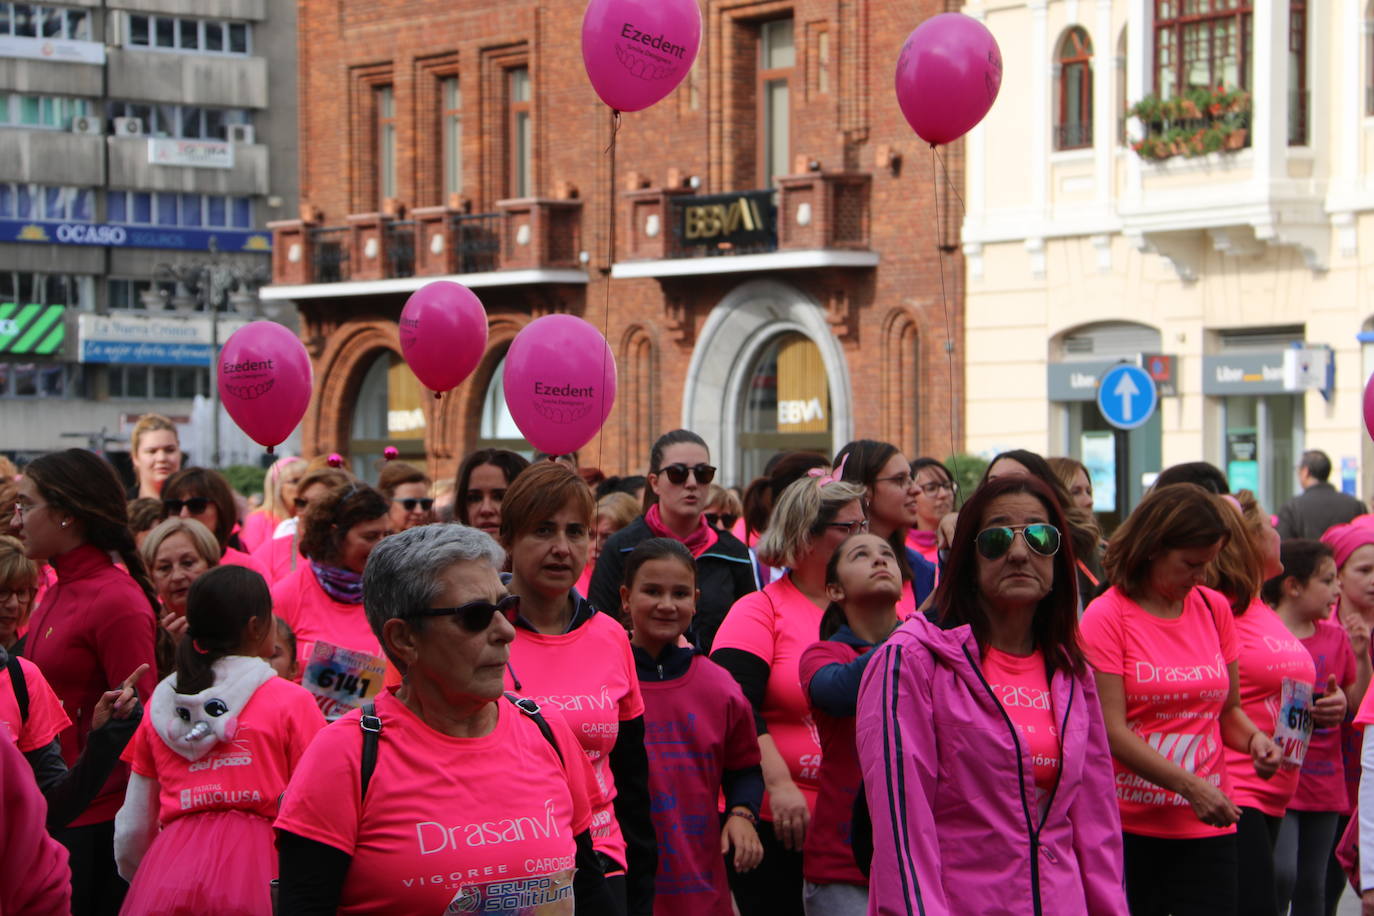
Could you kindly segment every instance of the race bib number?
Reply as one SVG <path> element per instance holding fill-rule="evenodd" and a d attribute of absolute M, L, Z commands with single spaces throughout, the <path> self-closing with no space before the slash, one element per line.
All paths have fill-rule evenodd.
<path fill-rule="evenodd" d="M 386 662 L 381 658 L 357 651 L 341 648 L 322 641 L 315 643 L 301 683 L 314 697 L 326 719 L 332 721 L 372 699 L 382 690 Z"/>
<path fill-rule="evenodd" d="M 444 916 L 457 916 L 461 914 L 497 914 L 501 916 L 574 916 L 573 869 L 566 869 L 552 874 L 480 884 L 467 884 L 458 890 L 444 912 Z"/>
<path fill-rule="evenodd" d="M 1313 684 L 1285 677 L 1282 682 L 1281 700 L 1274 741 L 1280 745 L 1283 753 L 1283 765 L 1289 767 L 1301 767 L 1313 732 Z"/>

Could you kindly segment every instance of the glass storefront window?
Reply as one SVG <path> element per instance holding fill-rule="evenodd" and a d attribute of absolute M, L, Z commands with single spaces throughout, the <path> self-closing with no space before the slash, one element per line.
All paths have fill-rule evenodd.
<path fill-rule="evenodd" d="M 504 356 L 492 374 L 484 399 L 479 431 L 478 448 L 504 448 L 532 458 L 533 448 L 527 443 L 512 417 L 504 399 L 503 376 L 505 361 Z"/>
<path fill-rule="evenodd" d="M 785 451 L 813 451 L 829 457 L 832 450 L 831 415 L 828 378 L 819 348 L 810 339 L 799 333 L 786 333 L 769 342 L 758 354 L 745 382 L 741 415 L 739 482 L 744 483 L 762 474 L 765 465 L 775 453 Z"/>
<path fill-rule="evenodd" d="M 426 457 L 424 442 L 425 426 L 424 391 L 399 355 L 388 351 L 378 355 L 368 368 L 359 387 L 352 418 L 350 452 L 353 471 L 370 482 L 375 482 L 385 449 L 389 445 L 397 447 L 400 459 L 423 465 Z"/>
<path fill-rule="evenodd" d="M 1301 438 L 1304 422 L 1302 398 L 1290 395 L 1230 396 L 1223 400 L 1224 419 L 1223 466 L 1232 492 L 1248 489 L 1255 493 L 1265 511 L 1272 514 L 1296 493 L 1296 465 L 1302 450 Z"/>

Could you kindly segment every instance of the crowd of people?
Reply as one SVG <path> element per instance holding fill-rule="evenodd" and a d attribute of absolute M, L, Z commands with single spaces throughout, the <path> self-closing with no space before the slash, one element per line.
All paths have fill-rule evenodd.
<path fill-rule="evenodd" d="M 0 913 L 155 914 L 461 913 L 758 916 L 880 914 L 1207 914 L 1332 916 L 1348 883 L 1374 915 L 1374 797 L 1370 630 L 1374 623 L 1374 514 L 1327 483 L 1331 462 L 1318 451 L 1303 455 L 1300 495 L 1271 514 L 1206 462 L 1167 468 L 1116 531 L 1098 528 L 1089 472 L 1077 461 L 1016 450 L 996 456 L 971 492 L 959 493 L 960 469 L 871 439 L 849 442 L 835 455 L 781 453 L 741 492 L 717 482 L 708 442 L 689 430 L 669 430 L 650 447 L 644 477 L 610 478 L 568 456 L 477 450 L 442 485 L 399 459 L 382 463 L 371 486 L 340 455 L 276 460 L 256 506 L 214 469 L 184 466 L 174 424 L 150 415 L 132 433 L 133 486 L 98 454 L 71 448 L 2 471 L 9 535 L 0 536 L 0 727 Z"/>

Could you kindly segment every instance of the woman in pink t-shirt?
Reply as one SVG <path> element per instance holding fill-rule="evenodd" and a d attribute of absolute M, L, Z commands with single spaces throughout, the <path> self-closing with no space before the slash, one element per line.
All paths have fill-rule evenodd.
<path fill-rule="evenodd" d="M 219 565 L 220 550 L 212 532 L 193 518 L 172 517 L 161 521 L 144 538 L 139 548 L 161 602 L 157 651 L 159 677 L 164 678 L 174 670 L 176 645 L 185 633 L 186 624 L 185 615 L 186 599 L 192 584 L 203 573 Z"/>
<path fill-rule="evenodd" d="M 596 777 L 563 715 L 502 692 L 520 599 L 508 594 L 498 574 L 506 555 L 488 535 L 465 526 L 428 524 L 385 538 L 369 559 L 365 581 L 368 620 L 405 682 L 320 731 L 291 779 L 277 821 L 280 866 L 280 912 L 363 914 L 517 913 L 593 916 L 616 913 L 592 842 L 590 793 L 597 791 Z"/>
<path fill-rule="evenodd" d="M 826 590 L 826 567 L 837 546 L 850 534 L 866 527 L 862 487 L 824 476 L 802 478 L 785 489 L 773 509 L 768 530 L 758 544 L 759 559 L 771 566 L 789 568 L 785 576 L 734 603 L 718 631 L 711 657 L 734 676 L 754 710 L 766 788 L 759 833 L 765 852 L 763 863 L 756 871 L 731 875 L 731 887 L 743 915 L 803 913 L 802 851 L 817 795 L 821 752 L 819 737 L 798 675 L 802 651 L 818 639 L 821 616 L 830 599 Z"/>
<path fill-rule="evenodd" d="M 1300 772 L 1298 784 L 1280 828 L 1274 855 L 1279 912 L 1287 912 L 1291 901 L 1293 916 L 1324 916 L 1328 911 L 1325 888 L 1327 865 L 1337 837 L 1336 824 L 1348 806 L 1340 744 L 1340 722 L 1316 722 Z M 1262 597 L 1274 610 L 1292 635 L 1301 642 L 1314 662 L 1313 695 L 1319 694 L 1334 682 L 1345 692 L 1348 709 L 1357 708 L 1370 679 L 1370 658 L 1365 650 L 1358 661 L 1345 629 L 1327 619 L 1338 596 L 1336 566 L 1329 546 L 1310 540 L 1284 540 L 1281 546 L 1282 573 L 1264 582 Z"/>
<path fill-rule="evenodd" d="M 292 506 L 293 514 L 277 526 L 269 539 L 252 552 L 252 557 L 266 570 L 265 577 L 271 587 L 307 563 L 300 551 L 302 519 L 309 505 L 335 489 L 346 488 L 354 479 L 348 472 L 326 464 L 315 466 L 316 462 L 312 460 L 297 484 Z"/>
<path fill-rule="evenodd" d="M 266 572 L 261 563 L 244 551 L 244 546 L 237 536 L 238 510 L 233 491 L 227 480 L 217 471 L 199 467 L 188 467 L 177 472 L 167 479 L 162 491 L 163 504 L 168 517 L 177 516 L 196 519 L 212 531 L 219 545 L 221 564 L 243 566 L 266 576 Z"/>
<path fill-rule="evenodd" d="M 804 899 L 807 916 L 859 916 L 868 910 L 868 879 L 860 870 L 853 851 L 854 804 L 863 782 L 856 749 L 855 718 L 860 682 L 876 647 L 890 635 L 899 622 L 896 608 L 902 585 L 892 545 L 872 533 L 859 532 L 841 542 L 827 565 L 827 592 L 830 600 L 819 629 L 820 640 L 803 651 L 799 666 L 800 681 L 819 731 L 822 753 L 815 813 L 808 830 L 803 853 Z"/>
<path fill-rule="evenodd" d="M 1104 560 L 1112 587 L 1088 607 L 1080 624 L 1084 653 L 1094 668 L 1117 775 L 1117 796 L 1125 835 L 1124 852 L 1126 886 L 1133 913 L 1197 912 L 1232 913 L 1236 910 L 1237 853 L 1234 825 L 1242 813 L 1233 800 L 1222 745 L 1247 753 L 1257 774 L 1266 778 L 1276 771 L 1282 753 L 1241 709 L 1235 624 L 1225 597 L 1200 585 L 1230 535 L 1220 500 L 1194 484 L 1176 484 L 1152 491 L 1114 534 Z"/>
<path fill-rule="evenodd" d="M 592 838 L 612 891 L 634 916 L 652 916 L 657 845 L 650 811 L 643 703 L 627 631 L 610 614 L 600 613 L 573 588 L 587 561 L 595 503 L 589 488 L 566 465 L 546 460 L 533 464 L 515 479 L 502 501 L 501 536 L 510 558 L 509 592 L 521 600 L 521 615 L 516 619 L 507 677 L 509 687 L 545 707 L 559 711 L 573 729 L 596 775 L 599 791 L 592 800 Z"/>
<path fill-rule="evenodd" d="M 1250 755 L 1227 747 L 1225 756 L 1232 786 L 1231 800 L 1242 809 L 1237 825 L 1239 910 L 1243 913 L 1277 913 L 1274 848 L 1284 813 L 1297 786 L 1314 724 L 1337 725 L 1345 716 L 1347 698 L 1336 684 L 1315 687 L 1315 667 L 1309 652 L 1259 595 L 1264 581 L 1282 572 L 1279 535 L 1249 490 L 1242 490 L 1232 497 L 1223 497 L 1230 536 L 1209 573 L 1208 584 L 1225 596 L 1235 617 L 1241 706 L 1253 723 L 1279 745 L 1282 755 L 1278 771 L 1266 780 L 1257 774 Z"/>
<path fill-rule="evenodd" d="M 272 539 L 277 528 L 283 521 L 296 515 L 295 499 L 298 491 L 297 485 L 307 470 L 307 460 L 297 456 L 283 456 L 274 462 L 265 476 L 263 505 L 245 518 L 239 536 L 246 551 L 255 555 L 260 547 Z"/>
<path fill-rule="evenodd" d="M 285 619 L 297 637 L 298 660 L 304 670 L 318 641 L 380 657 L 381 649 L 365 617 L 362 604 L 362 575 L 368 556 L 380 540 L 390 533 L 389 504 L 377 491 L 365 484 L 355 482 L 328 492 L 310 502 L 302 519 L 301 552 L 308 562 L 271 587 L 275 613 Z"/>
<path fill-rule="evenodd" d="M 480 449 L 465 457 L 458 470 L 455 482 L 455 519 L 461 524 L 482 530 L 494 538 L 499 538 L 503 499 L 511 483 L 530 463 L 522 456 L 504 449 Z"/>
<path fill-rule="evenodd" d="M 188 632 L 178 648 L 177 673 L 159 683 L 137 733 L 123 755 L 133 770 L 115 825 L 115 851 L 121 874 L 131 885 L 121 913 L 246 913 L 271 911 L 269 883 L 277 875 L 272 824 L 280 796 L 307 745 L 325 723 L 311 696 L 298 686 L 277 677 L 263 657 L 271 651 L 274 626 L 269 590 L 259 573 L 228 565 L 206 573 L 193 584 L 187 603 Z"/>
<path fill-rule="evenodd" d="M 909 530 L 907 536 L 907 544 L 929 562 L 939 567 L 937 533 L 941 519 L 954 510 L 958 488 L 949 470 L 935 458 L 921 456 L 910 464 L 917 492 L 916 501 L 916 520 Z"/>

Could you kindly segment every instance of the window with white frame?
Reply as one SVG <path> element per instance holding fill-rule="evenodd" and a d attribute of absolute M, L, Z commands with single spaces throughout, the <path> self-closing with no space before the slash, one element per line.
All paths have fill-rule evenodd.
<path fill-rule="evenodd" d="M 43 305 L 59 305 L 87 309 L 91 307 L 88 282 L 90 278 L 77 275 L 18 271 L 0 271 L 0 302 L 8 302 Z"/>
<path fill-rule="evenodd" d="M 0 182 L 0 219 L 88 222 L 94 219 L 93 203 L 94 195 L 93 189 L 62 186 Z"/>
<path fill-rule="evenodd" d="M 116 101 L 106 103 L 106 116 L 112 132 L 114 118 L 136 118 L 142 123 L 144 133 L 150 136 L 189 139 L 227 140 L 230 125 L 247 125 L 252 123 L 251 112 L 246 109 L 222 108 L 172 104 L 158 104 Z"/>
<path fill-rule="evenodd" d="M 22 3 L 0 2 L 0 35 L 45 39 L 92 40 L 91 14 L 89 10 Z"/>
<path fill-rule="evenodd" d="M 129 47 L 190 53 L 244 56 L 251 54 L 250 28 L 248 23 L 197 18 L 128 14 L 126 42 Z"/>
<path fill-rule="evenodd" d="M 90 106 L 86 99 L 61 96 L 40 95 L 23 93 L 0 93 L 0 126 L 14 126 L 37 129 L 70 130 L 73 117 L 88 115 Z"/>
<path fill-rule="evenodd" d="M 107 192 L 107 220 L 112 223 L 190 228 L 220 228 L 253 229 L 253 203 L 251 197 L 112 190 Z"/>
<path fill-rule="evenodd" d="M 138 279 L 109 277 L 106 282 L 107 291 L 106 302 L 108 308 L 122 310 L 145 308 L 143 300 L 144 295 L 152 291 L 152 281 L 147 279 Z"/>

